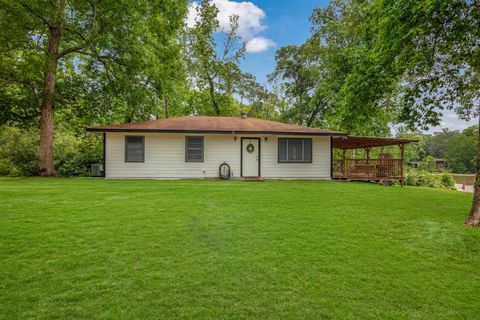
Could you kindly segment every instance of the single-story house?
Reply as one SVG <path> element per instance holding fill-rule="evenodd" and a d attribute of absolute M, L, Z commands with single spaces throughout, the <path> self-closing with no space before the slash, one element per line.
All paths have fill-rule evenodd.
<path fill-rule="evenodd" d="M 229 165 L 232 177 L 293 178 L 331 179 L 331 138 L 335 136 L 345 136 L 345 133 L 306 127 L 243 116 L 237 117 L 190 116 L 90 128 L 86 130 L 92 132 L 100 132 L 104 133 L 105 151 L 104 175 L 108 178 L 213 178 L 219 176 L 219 167 L 223 162 Z"/>
<path fill-rule="evenodd" d="M 235 178 L 287 179 L 334 179 L 334 164 L 332 151 L 338 138 L 339 148 L 344 148 L 349 138 L 346 133 L 247 117 L 243 114 L 239 117 L 189 116 L 140 122 L 87 128 L 89 132 L 103 133 L 104 143 L 104 157 L 103 170 L 105 178 L 161 178 L 165 179 L 188 178 L 218 178 L 221 164 L 228 165 L 229 176 Z M 351 148 L 357 148 L 356 144 Z"/>

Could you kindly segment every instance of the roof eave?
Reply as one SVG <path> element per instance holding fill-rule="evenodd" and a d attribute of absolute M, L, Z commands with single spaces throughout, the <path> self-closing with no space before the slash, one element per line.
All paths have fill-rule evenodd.
<path fill-rule="evenodd" d="M 207 134 L 258 134 L 281 135 L 289 135 L 312 136 L 347 136 L 347 133 L 339 132 L 301 132 L 279 131 L 249 131 L 241 130 L 243 131 L 209 130 L 179 130 L 157 129 L 133 129 L 111 128 L 86 128 L 86 132 L 97 132 L 101 133 L 106 132 L 124 132 L 147 133 L 192 133 L 196 134 L 200 133 Z"/>

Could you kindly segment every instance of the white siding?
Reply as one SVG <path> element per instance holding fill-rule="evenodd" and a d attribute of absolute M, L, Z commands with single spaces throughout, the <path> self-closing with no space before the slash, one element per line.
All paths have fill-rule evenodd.
<path fill-rule="evenodd" d="M 331 155 L 330 148 L 330 137 L 312 137 L 312 163 L 278 163 L 278 137 L 270 137 L 266 143 L 263 139 L 262 141 L 261 154 L 261 173 L 262 177 L 269 178 L 330 178 L 330 159 Z"/>
<path fill-rule="evenodd" d="M 131 133 L 106 133 L 106 178 L 193 178 L 218 177 L 218 167 L 222 162 L 226 162 L 230 165 L 234 177 L 240 177 L 240 137 L 261 137 L 261 178 L 307 178 L 330 179 L 330 137 L 313 137 L 312 152 L 312 163 L 278 163 L 278 137 L 289 137 L 287 136 L 268 136 L 265 142 L 265 136 L 251 135 L 236 135 L 238 140 L 234 141 L 234 135 L 204 134 L 204 163 L 185 162 L 185 134 L 147 133 L 143 134 Z M 125 135 L 145 135 L 145 163 L 129 163 L 124 161 Z"/>

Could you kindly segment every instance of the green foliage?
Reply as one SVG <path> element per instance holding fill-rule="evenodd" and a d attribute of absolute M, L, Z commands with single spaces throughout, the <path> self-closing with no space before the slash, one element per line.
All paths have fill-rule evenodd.
<path fill-rule="evenodd" d="M 55 60 L 58 64 L 53 85 L 56 127 L 67 128 L 55 136 L 55 164 L 62 175 L 84 175 L 87 159 L 97 162 L 97 157 L 80 148 L 91 141 L 83 135 L 85 127 L 95 125 L 128 122 L 190 114 L 238 116 L 241 110 L 266 118 L 274 118 L 283 100 L 257 83 L 253 75 L 241 72 L 239 62 L 246 48 L 237 35 L 239 16 L 230 16 L 230 30 L 225 32 L 224 53 L 218 54 L 214 34 L 218 31 L 217 8 L 209 1 L 203 1 L 199 8 L 199 19 L 193 28 L 185 28 L 184 22 L 188 1 L 182 0 L 101 1 L 91 2 L 57 0 L 47 2 L 2 0 L 0 7 L 0 26 L 3 31 L 0 35 L 0 123 L 21 128 L 21 138 L 27 130 L 38 133 L 40 109 L 45 103 L 45 85 L 47 62 Z M 21 168 L 9 158 L 0 158 L 3 174 L 30 175 L 37 170 Z M 52 39 L 52 30 L 60 30 L 61 34 L 52 54 L 46 57 L 47 47 Z M 27 153 L 25 166 L 29 168 L 34 161 L 29 158 L 33 153 Z M 33 144 L 33 138 L 30 150 L 38 150 Z M 4 151 L 11 156 L 11 150 Z"/>
<path fill-rule="evenodd" d="M 391 78 L 379 74 L 379 68 L 375 65 L 379 58 L 372 51 L 371 27 L 369 23 L 369 2 L 354 0 L 336 0 L 330 2 L 327 7 L 315 9 L 310 19 L 313 23 L 313 35 L 309 41 L 319 48 L 319 65 L 322 75 L 322 81 L 318 83 L 316 90 L 323 93 L 332 109 L 330 121 L 337 126 L 352 133 L 366 135 L 387 135 L 389 131 L 388 123 L 394 119 L 395 111 L 391 96 L 382 94 L 386 89 L 392 87 Z"/>
<path fill-rule="evenodd" d="M 411 186 L 422 186 L 427 187 L 440 188 L 441 184 L 439 180 L 435 175 L 428 171 L 411 169 L 406 172 L 405 177 L 405 184 Z"/>
<path fill-rule="evenodd" d="M 471 173 L 476 171 L 476 151 L 477 145 L 476 136 L 469 135 L 469 129 L 466 129 L 463 134 L 458 134 L 449 138 L 446 142 L 445 147 L 444 158 L 446 159 L 449 169 L 457 173 Z"/>
<path fill-rule="evenodd" d="M 459 132 L 450 130 L 446 128 L 441 131 L 437 132 L 430 136 L 427 136 L 425 146 L 425 152 L 430 155 L 436 158 L 443 158 L 445 152 L 447 141 L 453 137 L 459 134 Z"/>
<path fill-rule="evenodd" d="M 103 147 L 101 136 L 89 134 L 77 134 L 73 132 L 59 129 L 56 133 L 55 138 L 55 167 L 60 175 L 67 176 L 82 176 L 89 175 L 90 164 L 102 162 L 103 152 Z M 21 130 L 14 127 L 4 127 L 0 129 L 0 176 L 30 176 L 38 173 L 38 131 L 35 129 Z"/>
<path fill-rule="evenodd" d="M 436 171 L 436 162 L 435 158 L 431 156 L 426 156 L 422 161 L 421 165 L 421 169 L 426 170 L 424 171 L 432 172 Z"/>
<path fill-rule="evenodd" d="M 37 118 L 43 89 L 43 74 L 46 48 L 49 37 L 48 28 L 60 19 L 62 34 L 57 53 L 58 62 L 56 104 L 57 113 L 67 113 L 63 120 L 71 119 L 90 123 L 107 123 L 120 120 L 125 121 L 142 120 L 160 107 L 151 102 L 157 99 L 161 101 L 169 100 L 173 108 L 177 103 L 175 98 L 186 83 L 181 53 L 182 47 L 177 42 L 187 8 L 187 0 L 144 0 L 135 3 L 123 0 L 90 2 L 74 1 L 17 1 L 3 0 L 0 9 L 0 26 L 3 31 L 0 40 L 0 121 L 10 123 L 29 122 Z"/>
<path fill-rule="evenodd" d="M 14 127 L 0 127 L 0 176 L 30 176 L 38 173 L 38 131 L 30 129 L 23 131 Z"/>
<path fill-rule="evenodd" d="M 100 135 L 87 134 L 81 135 L 72 134 L 71 132 L 67 132 L 57 131 L 55 138 L 55 166 L 59 174 L 63 176 L 86 176 L 90 174 L 90 164 L 103 163 L 103 143 Z"/>
<path fill-rule="evenodd" d="M 455 183 L 453 177 L 449 173 L 437 174 L 425 170 L 411 169 L 406 171 L 405 176 L 405 184 L 411 186 L 417 186 L 437 188 L 455 189 Z"/>
<path fill-rule="evenodd" d="M 447 165 L 446 169 L 454 173 L 472 173 L 476 172 L 477 133 L 477 126 L 472 126 L 462 131 L 442 130 L 431 135 L 427 134 L 409 133 L 405 132 L 403 128 L 397 136 L 401 138 L 418 139 L 418 143 L 407 145 L 405 149 L 405 158 L 406 162 L 413 161 L 421 161 L 424 169 L 428 171 L 434 171 L 434 158 L 444 159 Z"/>
<path fill-rule="evenodd" d="M 230 16 L 230 29 L 226 32 L 222 54 L 217 53 L 216 42 L 214 36 L 219 27 L 219 23 L 217 18 L 218 10 L 215 5 L 208 0 L 204 0 L 197 8 L 198 15 L 194 26 L 187 29 L 187 39 L 188 43 L 187 52 L 187 64 L 193 83 L 192 87 L 196 87 L 205 93 L 208 93 L 209 102 L 205 107 L 213 110 L 213 115 L 229 115 L 229 111 L 235 107 L 225 104 L 234 103 L 232 95 L 236 86 L 237 81 L 241 81 L 239 63 L 243 57 L 245 52 L 245 43 L 238 46 L 239 38 L 237 35 L 239 15 L 234 15 Z M 200 114 L 212 114 L 206 110 L 201 110 Z"/>
<path fill-rule="evenodd" d="M 217 115 L 217 111 L 216 111 L 211 103 L 210 96 L 209 92 L 199 91 L 191 91 L 184 110 L 185 114 L 198 115 L 207 115 L 212 116 Z M 226 116 L 238 116 L 240 113 L 240 109 L 238 103 L 230 95 L 226 94 L 215 94 L 215 98 L 217 105 L 218 111 L 219 109 L 221 115 Z"/>
<path fill-rule="evenodd" d="M 404 127 L 400 127 L 398 130 L 397 138 L 402 138 L 407 139 L 418 140 L 418 142 L 405 145 L 404 154 L 405 163 L 412 161 L 418 161 L 424 158 L 429 155 L 426 151 L 426 147 L 425 147 L 428 136 L 417 132 L 408 130 Z"/>
<path fill-rule="evenodd" d="M 281 47 L 276 54 L 276 66 L 269 78 L 273 85 L 271 90 L 257 83 L 255 77 L 240 70 L 240 62 L 245 52 L 245 45 L 238 36 L 239 16 L 230 16 L 230 28 L 219 33 L 218 10 L 212 1 L 204 0 L 198 6 L 198 18 L 193 28 L 184 28 L 188 2 L 184 0 L 99 1 L 95 2 L 67 1 L 2 0 L 0 7 L 0 110 L 0 123 L 19 127 L 23 132 L 16 134 L 21 146 L 39 140 L 23 138 L 29 131 L 32 135 L 38 126 L 39 110 L 45 95 L 46 49 L 53 27 L 61 26 L 62 32 L 54 57 L 59 61 L 56 76 L 55 111 L 56 123 L 62 131 L 56 140 L 55 162 L 62 174 L 84 174 L 86 158 L 97 162 L 97 157 L 85 150 L 75 157 L 71 148 L 80 148 L 88 139 L 83 136 L 84 128 L 89 125 L 128 122 L 189 114 L 237 116 L 243 110 L 251 116 L 348 131 L 353 134 L 372 135 L 388 135 L 390 124 L 401 121 L 410 126 L 423 127 L 437 124 L 444 109 L 454 109 L 461 118 L 470 119 L 477 109 L 480 89 L 479 36 L 480 4 L 476 1 L 453 0 L 411 1 L 407 0 L 391 1 L 333 0 L 324 8 L 315 9 L 310 19 L 313 25 L 311 37 L 302 45 Z M 420 143 L 406 146 L 405 161 L 420 160 L 428 156 L 445 159 L 453 172 L 476 172 L 476 129 L 470 128 L 462 133 L 447 130 L 431 136 L 421 135 L 414 131 L 402 131 L 399 136 L 419 139 Z M 8 141 L 3 150 L 6 158 L 0 157 L 3 175 L 31 175 L 37 170 L 31 169 L 35 147 L 26 150 L 25 156 L 14 156 Z M 222 48 L 216 43 L 221 37 L 224 43 Z"/>
<path fill-rule="evenodd" d="M 379 96 L 378 92 L 374 87 L 382 86 L 386 81 L 377 74 L 376 70 L 363 62 L 369 62 L 368 47 L 371 43 L 363 39 L 365 28 L 364 1 L 331 1 L 327 7 L 315 9 L 310 19 L 313 25 L 311 38 L 299 46 L 290 45 L 279 49 L 276 54 L 276 68 L 269 77 L 270 81 L 281 81 L 280 86 L 284 91 L 290 106 L 280 117 L 285 120 L 309 126 L 319 126 L 342 130 L 352 133 L 366 135 L 379 134 L 386 135 L 389 131 L 388 124 L 392 119 L 392 110 L 388 110 L 388 100 L 378 103 L 372 99 Z"/>
<path fill-rule="evenodd" d="M 300 46 L 291 45 L 278 49 L 275 56 L 276 64 L 274 72 L 268 76 L 271 82 L 282 81 L 280 87 L 288 98 L 290 107 L 281 114 L 281 120 L 308 126 L 308 127 L 318 125 L 322 118 L 324 119 L 328 111 L 328 102 L 325 98 L 320 90 L 315 90 L 318 84 L 320 75 L 320 70 L 317 63 L 319 51 L 317 48 L 308 42 Z"/>
<path fill-rule="evenodd" d="M 455 189 L 455 181 L 453 177 L 448 173 L 443 173 L 441 176 L 441 183 L 444 188 L 453 189 Z"/>

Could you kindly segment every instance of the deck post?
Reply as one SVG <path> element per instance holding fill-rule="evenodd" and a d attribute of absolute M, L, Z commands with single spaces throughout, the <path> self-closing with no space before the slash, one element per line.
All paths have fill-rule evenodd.
<path fill-rule="evenodd" d="M 368 161 L 370 159 L 369 155 L 371 148 L 372 147 L 366 147 L 364 148 L 365 152 L 365 157 Z"/>
<path fill-rule="evenodd" d="M 368 162 L 366 163 L 370 165 L 370 157 L 369 152 L 370 154 L 371 147 L 365 147 L 364 149 L 365 153 L 365 157 L 367 161 Z M 368 168 L 367 174 L 370 179 L 372 175 L 372 169 L 373 168 L 369 167 Z"/>
<path fill-rule="evenodd" d="M 401 163 L 400 167 L 401 173 L 401 178 L 400 183 L 402 188 L 404 184 L 404 144 L 399 144 L 400 149 L 401 153 Z"/>
<path fill-rule="evenodd" d="M 405 145 L 412 142 L 416 142 L 418 140 L 386 138 L 364 137 L 348 136 L 344 137 L 333 138 L 333 143 L 336 148 L 342 150 L 342 160 L 336 162 L 337 174 L 337 178 L 348 180 L 376 181 L 380 183 L 387 181 L 399 181 L 402 187 L 405 183 L 405 169 L 404 165 L 405 155 Z M 384 148 L 390 146 L 398 146 L 401 152 L 393 158 L 384 154 Z M 372 158 L 371 151 L 380 146 L 380 152 L 377 158 Z M 360 157 L 357 156 L 356 150 L 359 150 Z M 360 154 L 363 148 L 364 154 Z"/>

